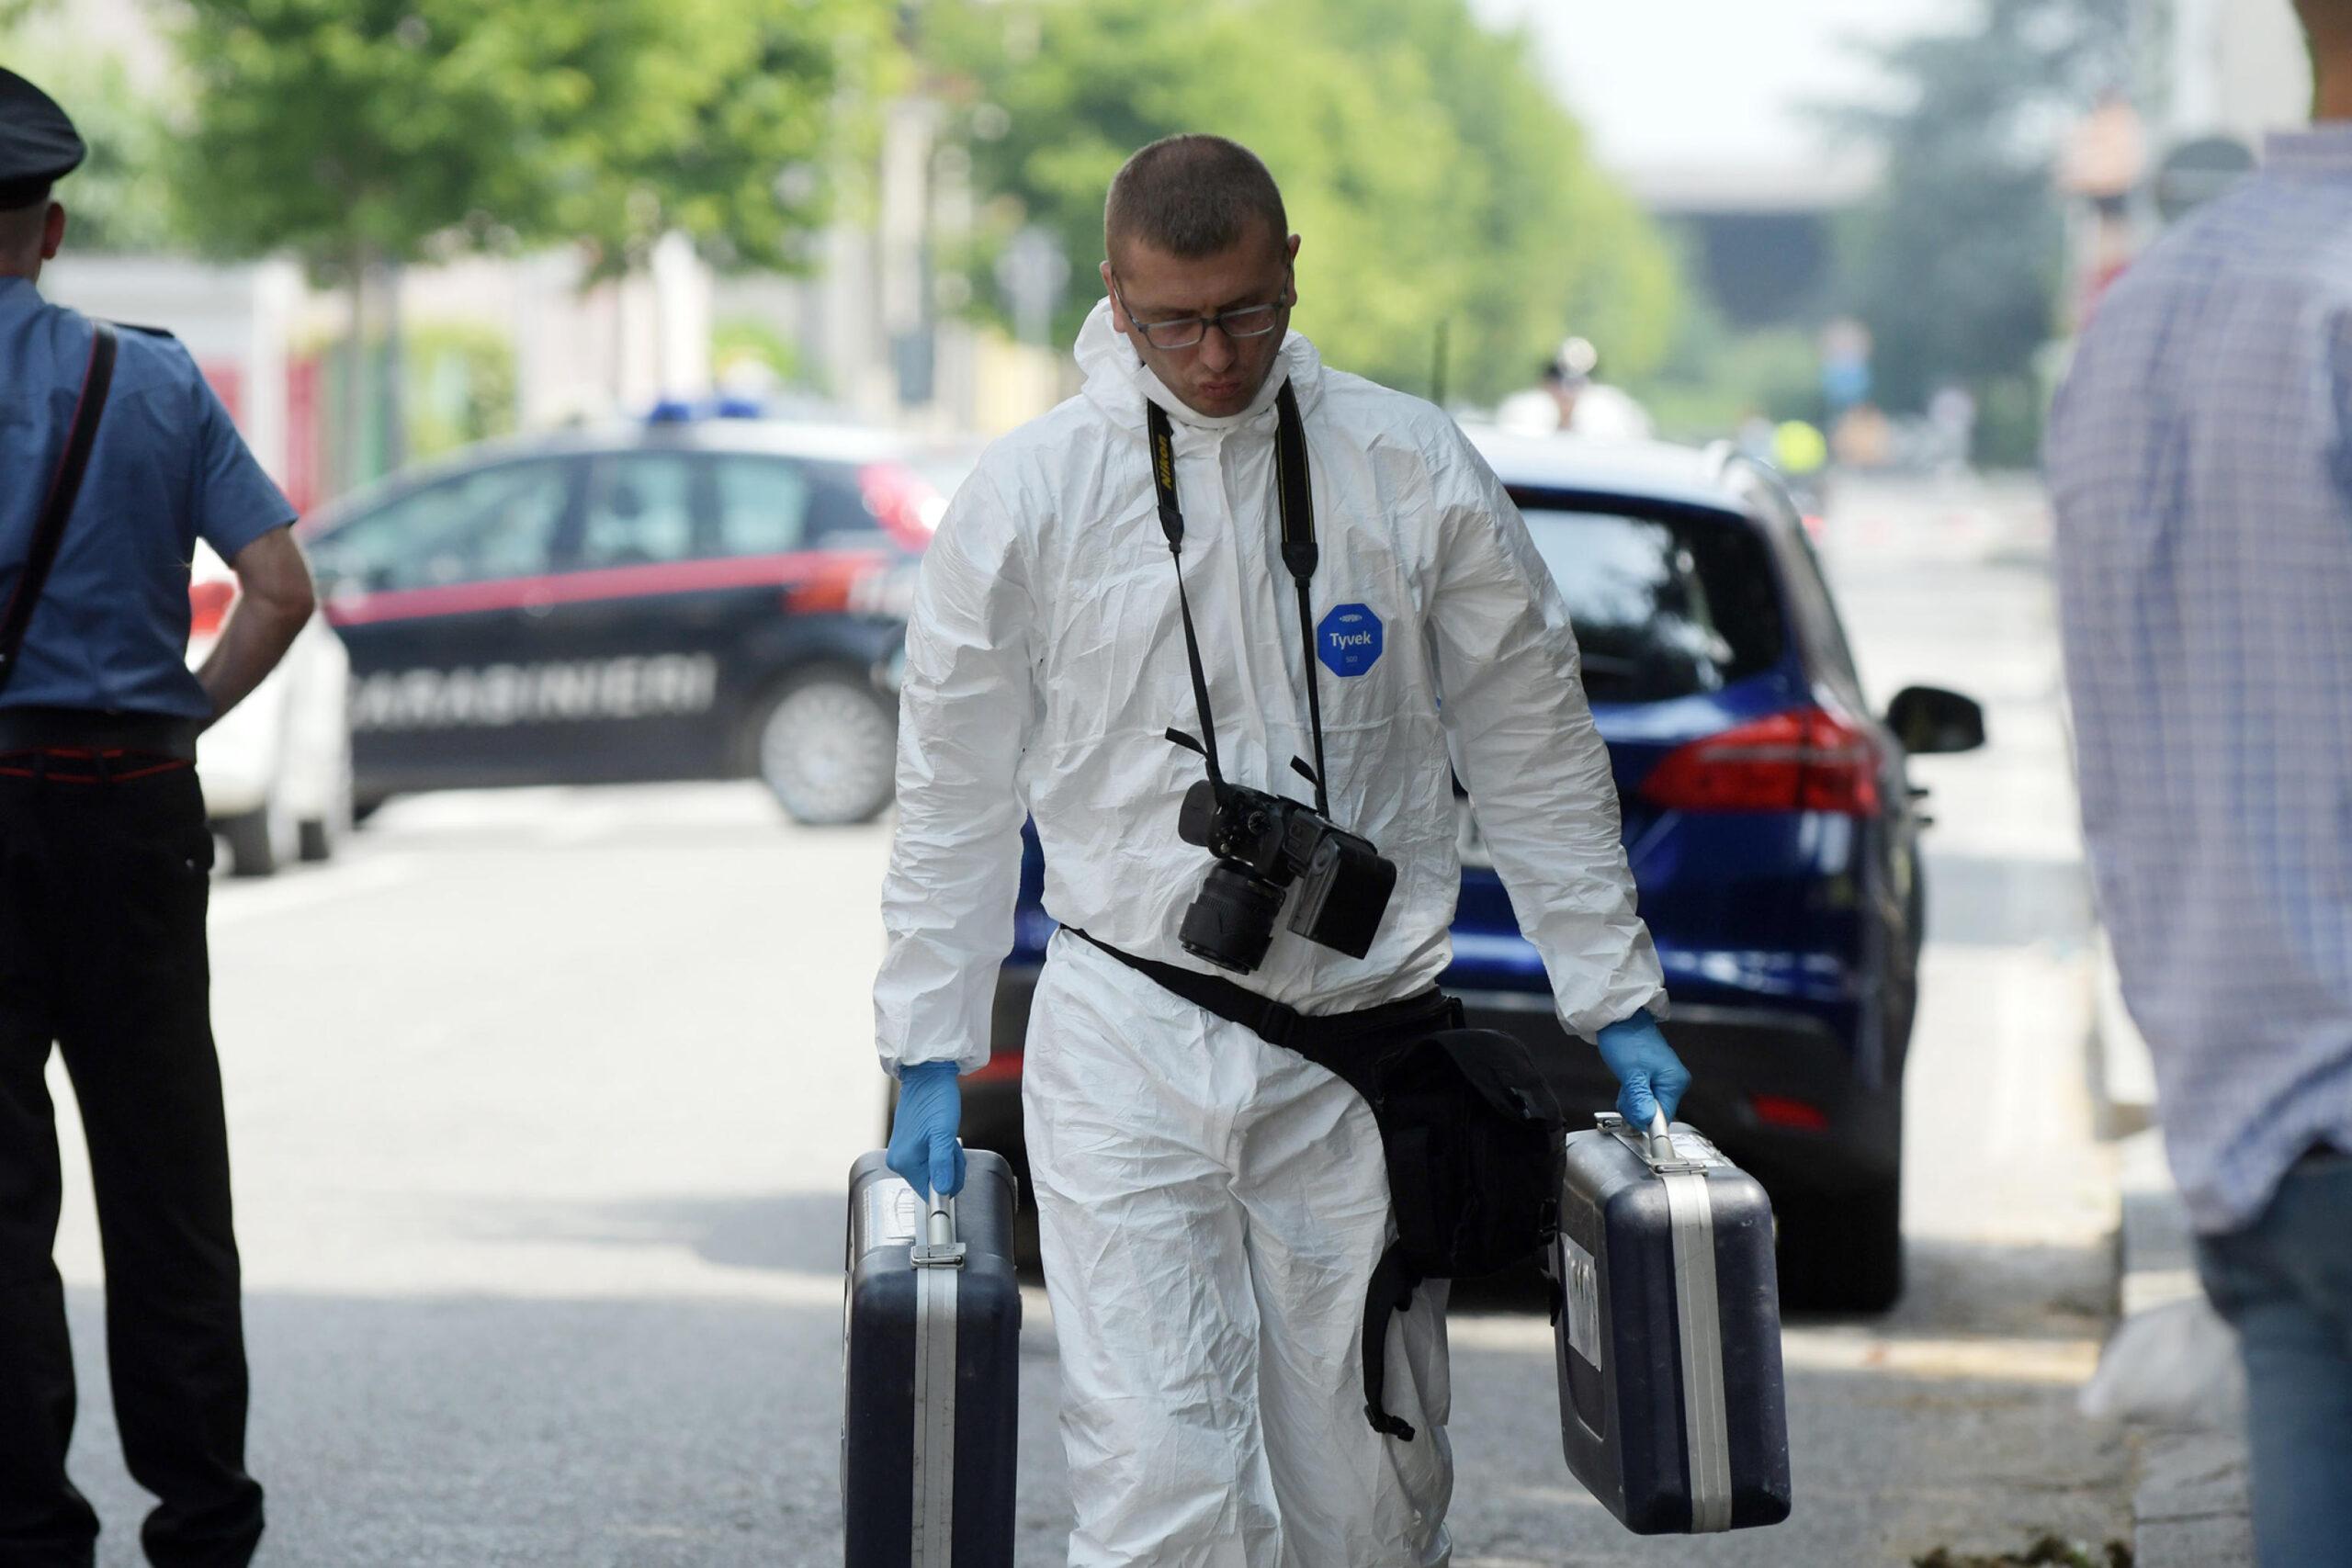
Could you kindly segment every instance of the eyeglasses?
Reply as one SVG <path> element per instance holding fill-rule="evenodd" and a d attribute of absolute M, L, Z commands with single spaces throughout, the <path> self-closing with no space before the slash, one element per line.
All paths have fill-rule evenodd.
<path fill-rule="evenodd" d="M 1152 322 L 1136 321 L 1114 285 L 1113 292 L 1131 321 L 1153 346 L 1165 350 L 1176 350 L 1193 347 L 1203 341 L 1209 327 L 1214 325 L 1229 339 L 1239 340 L 1262 336 L 1274 330 L 1288 301 L 1286 298 L 1270 303 L 1228 309 L 1211 315 L 1179 318 Z"/>

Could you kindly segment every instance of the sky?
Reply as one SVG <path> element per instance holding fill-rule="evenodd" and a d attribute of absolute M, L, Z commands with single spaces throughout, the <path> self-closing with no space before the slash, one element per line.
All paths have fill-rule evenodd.
<path fill-rule="evenodd" d="M 1881 84 L 1875 72 L 1841 45 L 1851 35 L 1886 39 L 1926 30 L 1957 30 L 1975 11 L 1969 0 L 1472 0 L 1473 10 L 1489 25 L 1526 22 L 1535 33 L 1544 66 L 1589 131 L 1603 163 L 1620 168 L 1706 163 L 1793 164 L 1819 156 L 1823 141 L 1797 107 L 1805 100 L 1865 96 Z"/>

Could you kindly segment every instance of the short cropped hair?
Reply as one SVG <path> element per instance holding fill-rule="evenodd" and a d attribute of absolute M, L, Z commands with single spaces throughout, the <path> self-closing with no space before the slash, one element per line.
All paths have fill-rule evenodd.
<path fill-rule="evenodd" d="M 2295 0 L 2295 7 L 2312 43 L 2323 50 L 2333 50 L 2352 46 L 2352 0 Z"/>
<path fill-rule="evenodd" d="M 1279 247 L 1289 232 L 1280 190 L 1263 163 L 1244 146 L 1220 136 L 1195 133 L 1171 136 L 1151 143 L 1131 156 L 1112 182 L 1105 208 L 1105 252 L 1115 266 L 1124 243 L 1137 240 L 1169 254 L 1188 259 L 1220 254 L 1243 240 L 1254 226 L 1262 224 L 1271 243 Z"/>

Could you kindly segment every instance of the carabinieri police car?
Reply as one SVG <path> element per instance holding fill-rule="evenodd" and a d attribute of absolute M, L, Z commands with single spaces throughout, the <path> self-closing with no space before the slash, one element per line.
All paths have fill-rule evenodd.
<path fill-rule="evenodd" d="M 440 788 L 760 776 L 795 819 L 817 825 L 867 820 L 892 798 L 897 677 L 916 565 L 963 465 L 886 432 L 710 414 L 668 404 L 646 422 L 477 447 L 448 462 L 403 474 L 327 512 L 306 538 L 329 617 L 350 650 L 354 795 L 361 814 L 395 794 Z"/>

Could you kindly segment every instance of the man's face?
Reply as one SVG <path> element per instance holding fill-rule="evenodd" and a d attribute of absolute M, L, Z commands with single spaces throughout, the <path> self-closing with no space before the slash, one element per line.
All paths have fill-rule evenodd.
<path fill-rule="evenodd" d="M 1135 239 L 1122 243 L 1115 268 L 1106 260 L 1101 271 L 1113 298 L 1113 322 L 1167 388 L 1194 412 L 1216 418 L 1245 411 L 1263 385 L 1275 362 L 1295 299 L 1291 268 L 1300 243 L 1295 234 L 1278 243 L 1262 232 L 1250 235 L 1225 252 L 1204 257 L 1181 259 Z M 1150 342 L 1140 326 L 1271 303 L 1280 306 L 1272 330 L 1254 337 L 1236 338 L 1211 325 L 1197 344 L 1179 349 L 1161 349 Z"/>

